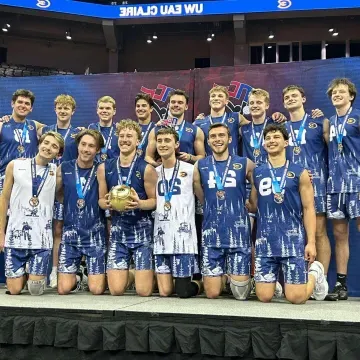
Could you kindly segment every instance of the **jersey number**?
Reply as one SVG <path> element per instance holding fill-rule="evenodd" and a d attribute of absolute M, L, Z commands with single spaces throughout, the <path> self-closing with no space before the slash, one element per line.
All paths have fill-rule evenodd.
<path fill-rule="evenodd" d="M 177 179 L 176 177 L 175 182 L 173 189 L 173 195 L 181 195 L 181 181 L 178 177 Z M 158 193 L 160 196 L 164 196 L 165 195 L 164 190 L 164 183 L 162 179 L 158 184 Z M 166 180 L 167 189 L 171 188 L 169 186 L 170 181 Z"/>
<path fill-rule="evenodd" d="M 261 196 L 267 196 L 275 192 L 272 185 L 272 179 L 269 177 L 262 179 L 259 184 L 259 192 Z M 281 181 L 281 177 L 276 177 L 277 181 L 279 182 Z"/>
<path fill-rule="evenodd" d="M 304 129 L 302 133 L 301 142 L 301 144 L 306 144 L 306 129 Z M 295 146 L 292 136 L 289 136 L 289 146 Z M 297 137 L 299 132 L 299 130 L 294 130 L 295 137 Z"/>
<path fill-rule="evenodd" d="M 330 130 L 330 141 L 333 141 L 334 136 L 336 138 L 335 126 L 333 125 L 331 125 Z M 347 134 L 346 130 L 344 127 L 343 136 L 346 136 Z M 341 124 L 339 124 L 338 126 L 338 130 L 340 133 L 341 128 Z"/>
<path fill-rule="evenodd" d="M 224 187 L 236 187 L 236 172 L 233 170 L 229 170 L 226 178 L 225 181 Z M 212 171 L 209 172 L 208 187 L 211 189 L 216 187 L 215 173 Z"/>
<path fill-rule="evenodd" d="M 18 131 L 14 130 L 14 138 L 16 142 L 20 143 L 20 141 L 19 137 L 22 138 L 22 131 Z M 29 131 L 27 131 L 25 139 L 25 143 L 30 143 Z"/>

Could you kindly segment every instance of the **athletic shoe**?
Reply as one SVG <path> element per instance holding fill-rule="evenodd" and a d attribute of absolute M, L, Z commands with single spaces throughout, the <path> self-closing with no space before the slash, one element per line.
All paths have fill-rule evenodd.
<path fill-rule="evenodd" d="M 314 286 L 313 295 L 316 301 L 317 300 L 324 300 L 326 296 L 328 293 L 328 284 L 326 278 L 325 279 L 324 269 L 323 265 L 319 262 L 318 261 L 314 261 L 310 266 L 309 270 L 309 274 L 313 273 L 316 279 L 315 288 Z"/>
<path fill-rule="evenodd" d="M 81 281 L 81 277 L 78 275 L 76 275 L 76 288 L 71 291 L 70 293 L 76 293 L 82 290 Z"/>
<path fill-rule="evenodd" d="M 278 282 L 276 282 L 276 286 L 274 296 L 276 298 L 282 298 L 283 296 L 283 290 L 282 285 Z"/>
<path fill-rule="evenodd" d="M 56 287 L 57 289 L 57 271 L 52 271 L 49 277 L 50 284 L 49 284 L 51 288 L 55 289 Z"/>
<path fill-rule="evenodd" d="M 332 292 L 327 295 L 325 300 L 329 301 L 346 300 L 348 299 L 348 290 L 346 285 L 342 285 L 341 283 L 337 282 L 336 283 Z"/>
<path fill-rule="evenodd" d="M 251 289 L 249 297 L 251 298 L 255 298 L 256 296 L 256 285 L 254 277 L 252 277 L 251 280 Z"/>
<path fill-rule="evenodd" d="M 80 276 L 81 290 L 85 291 L 89 291 L 88 282 L 87 270 L 86 266 L 82 265 L 80 265 L 79 271 L 77 275 L 79 275 Z"/>

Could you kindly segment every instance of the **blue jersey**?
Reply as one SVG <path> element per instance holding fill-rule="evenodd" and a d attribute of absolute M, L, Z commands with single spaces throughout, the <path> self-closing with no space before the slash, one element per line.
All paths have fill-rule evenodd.
<path fill-rule="evenodd" d="M 15 122 L 14 119 L 11 118 L 9 122 L 3 124 L 0 135 L 0 177 L 4 174 L 7 166 L 9 162 L 17 158 L 30 158 L 34 157 L 37 153 L 38 149 L 38 142 L 37 131 L 35 121 L 26 119 L 27 127 L 27 133 L 23 143 L 23 146 L 25 150 L 24 152 L 19 152 L 18 148 L 21 144 L 21 141 L 24 127 L 24 123 Z"/>
<path fill-rule="evenodd" d="M 123 243 L 129 246 L 133 246 L 140 243 L 148 243 L 152 241 L 152 236 L 149 236 L 149 231 L 152 230 L 153 226 L 151 218 L 151 212 L 138 209 L 124 212 L 112 211 L 111 219 L 112 225 L 112 239 L 119 243 Z M 148 198 L 145 190 L 144 181 L 145 169 L 148 164 L 142 159 L 138 159 L 135 164 L 129 185 L 130 186 L 135 189 L 140 199 L 144 200 Z M 118 172 L 117 165 L 118 159 L 105 160 L 105 178 L 109 192 L 111 188 L 120 184 L 118 176 Z M 120 167 L 122 179 L 124 184 L 129 173 L 130 167 Z M 116 232 L 115 240 L 113 238 L 113 233 Z"/>
<path fill-rule="evenodd" d="M 102 248 L 106 245 L 105 232 L 105 213 L 100 208 L 98 204 L 99 197 L 98 182 L 96 176 L 97 164 L 95 164 L 94 174 L 90 183 L 89 188 L 85 195 L 85 206 L 82 210 L 77 207 L 78 196 L 76 186 L 75 164 L 76 160 L 61 163 L 61 169 L 64 193 L 64 223 L 62 241 L 67 244 L 79 247 L 93 247 Z M 78 167 L 79 171 L 80 181 L 83 189 L 89 178 L 92 168 L 83 169 Z"/>
<path fill-rule="evenodd" d="M 203 234 L 202 241 L 202 246 L 221 248 L 233 248 L 246 247 L 250 246 L 250 222 L 248 213 L 245 207 L 246 195 L 246 175 L 247 159 L 234 154 L 229 164 L 229 169 L 224 184 L 225 198 L 220 200 L 217 196 L 217 190 L 213 165 L 212 156 L 199 160 L 198 164 L 205 201 L 204 206 L 204 216 L 202 230 Z M 224 161 L 215 161 L 216 168 L 219 176 L 222 179 L 227 166 L 228 160 Z"/>
<path fill-rule="evenodd" d="M 290 162 L 287 173 L 284 190 L 284 201 L 280 204 L 275 202 L 271 174 L 267 163 L 255 168 L 253 173 L 254 185 L 257 191 L 258 200 L 257 223 L 256 256 L 264 257 L 275 257 L 304 256 L 305 234 L 305 230 L 303 224 L 303 215 L 301 199 L 299 189 L 300 177 L 304 170 L 302 166 Z M 279 182 L 285 170 L 285 166 L 274 169 L 274 174 Z"/>
<path fill-rule="evenodd" d="M 242 155 L 252 161 L 257 165 L 267 162 L 267 153 L 263 145 L 264 144 L 263 131 L 266 126 L 274 123 L 273 119 L 267 118 L 264 123 L 260 124 L 255 124 L 251 123 L 241 126 L 242 146 Z M 260 153 L 258 156 L 256 152 L 254 145 L 254 139 L 253 130 L 258 140 Z"/>
<path fill-rule="evenodd" d="M 239 126 L 239 113 L 231 112 L 230 113 L 226 113 L 222 116 L 218 117 L 214 117 L 208 116 L 202 120 L 195 120 L 194 124 L 201 128 L 204 133 L 205 137 L 205 147 L 206 155 L 208 156 L 212 154 L 212 151 L 210 147 L 207 142 L 208 135 L 209 133 L 209 129 L 212 123 L 218 123 L 222 122 L 229 127 L 231 136 L 232 136 L 232 141 L 229 145 L 229 149 L 230 155 L 238 155 Z"/>
<path fill-rule="evenodd" d="M 116 124 L 113 123 L 110 127 L 104 127 L 99 125 L 101 124 L 97 123 L 93 123 L 88 126 L 88 129 L 98 130 L 102 135 L 104 139 L 105 146 L 103 152 L 106 148 L 106 153 L 107 157 L 105 158 L 110 159 L 116 158 L 120 155 L 120 150 L 118 144 L 118 137 L 116 134 Z M 101 162 L 105 160 L 101 158 L 102 150 L 96 157 L 97 162 Z M 111 139 L 109 139 L 110 133 L 111 133 Z M 113 128 L 112 133 L 111 131 Z"/>
<path fill-rule="evenodd" d="M 63 162 L 72 160 L 77 159 L 78 155 L 78 147 L 75 141 L 75 135 L 81 131 L 77 128 L 73 128 L 70 124 L 70 129 L 59 129 L 55 123 L 54 125 L 46 126 L 42 129 L 42 135 L 49 131 L 53 131 L 58 133 L 64 138 L 65 146 L 62 157 L 58 159 L 54 159 L 52 162 L 59 165 Z"/>
<path fill-rule="evenodd" d="M 330 118 L 330 129 L 329 152 L 329 176 L 327 189 L 329 193 L 352 193 L 360 192 L 360 110 L 354 108 L 349 115 L 345 124 L 342 142 L 343 148 L 343 152 L 339 154 L 335 128 L 336 115 Z M 345 119 L 345 116 L 338 118 L 338 125 L 339 131 Z"/>
<path fill-rule="evenodd" d="M 295 137 L 297 137 L 302 121 L 290 122 L 292 121 L 287 122 L 285 126 L 289 134 L 289 144 L 286 150 L 286 155 L 287 159 L 294 163 L 302 165 L 305 168 L 311 171 L 315 197 L 324 196 L 326 195 L 326 186 L 328 175 L 327 152 L 327 146 L 323 134 L 323 127 L 324 117 L 315 119 L 313 119 L 308 115 L 301 138 L 299 146 L 301 150 L 299 154 L 296 154 L 294 141 L 290 126 L 291 125 L 293 129 Z"/>
<path fill-rule="evenodd" d="M 144 159 L 146 152 L 146 151 L 148 144 L 148 137 L 150 133 L 155 126 L 156 125 L 152 122 L 148 123 L 150 124 L 143 125 L 139 123 L 141 130 L 142 140 L 141 140 L 139 145 L 138 148 L 139 150 L 141 146 L 141 149 L 140 158 Z M 150 129 L 149 130 L 149 131 L 146 130 Z"/>

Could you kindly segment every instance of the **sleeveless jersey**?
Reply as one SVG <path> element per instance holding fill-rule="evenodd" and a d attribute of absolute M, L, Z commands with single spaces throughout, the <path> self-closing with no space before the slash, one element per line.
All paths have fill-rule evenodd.
<path fill-rule="evenodd" d="M 315 197 L 326 195 L 326 185 L 328 176 L 327 151 L 327 145 L 323 136 L 323 127 L 324 117 L 313 119 L 308 115 L 300 143 L 301 152 L 298 155 L 294 153 L 294 149 L 295 145 L 290 127 L 291 123 L 295 136 L 298 134 L 302 121 L 292 122 L 288 121 L 285 126 L 289 134 L 289 144 L 286 150 L 286 155 L 287 159 L 294 163 L 298 164 L 311 171 L 313 180 L 314 193 Z"/>
<path fill-rule="evenodd" d="M 223 116 L 217 117 L 212 117 L 208 116 L 204 119 L 200 120 L 195 120 L 194 124 L 202 129 L 204 133 L 205 137 L 205 147 L 206 155 L 209 156 L 213 153 L 210 147 L 207 142 L 208 135 L 209 133 L 209 129 L 212 123 L 218 123 L 222 122 L 229 127 L 232 138 L 232 142 L 229 145 L 229 151 L 230 155 L 238 155 L 239 130 L 239 113 L 233 112 L 227 113 L 225 112 Z"/>
<path fill-rule="evenodd" d="M 161 176 L 162 165 L 156 168 L 158 174 L 157 191 L 157 206 L 155 218 L 154 237 L 154 254 L 198 254 L 197 243 L 197 237 L 195 223 L 195 198 L 193 188 L 193 177 L 194 165 L 180 161 L 179 170 L 177 176 L 174 180 L 173 194 L 171 200 L 171 208 L 168 212 L 164 208 L 165 200 L 164 183 Z M 174 168 L 165 168 L 164 172 L 168 190 L 171 185 L 171 181 Z"/>
<path fill-rule="evenodd" d="M 140 156 L 140 158 L 144 159 L 146 152 L 146 151 L 148 144 L 148 137 L 150 133 L 155 126 L 156 125 L 152 122 L 148 123 L 150 124 L 143 125 L 139 123 L 139 124 L 141 128 L 141 132 L 142 138 L 141 142 L 143 142 L 142 145 L 142 152 Z M 148 128 L 149 126 L 149 130 L 147 134 L 145 140 L 144 137 Z"/>
<path fill-rule="evenodd" d="M 110 134 L 111 128 L 113 128 L 112 136 L 111 141 L 107 149 L 107 159 L 111 159 L 119 157 L 120 151 L 118 144 L 118 137 L 116 134 L 116 124 L 112 122 L 112 126 L 108 127 L 104 127 L 102 126 L 97 122 L 98 123 L 93 123 L 88 126 L 88 129 L 91 129 L 100 131 L 103 136 L 105 145 L 106 145 Z M 103 162 L 103 160 L 101 160 L 100 154 L 96 155 L 96 160 L 99 162 Z"/>
<path fill-rule="evenodd" d="M 344 130 L 344 134 L 342 142 L 343 150 L 341 154 L 338 151 L 338 145 L 336 137 L 335 126 L 336 116 L 331 116 L 330 121 L 329 158 L 329 177 L 327 187 L 328 193 L 353 193 L 360 192 L 360 109 L 352 109 L 352 110 L 347 119 Z M 339 131 L 345 119 L 345 115 L 344 117 L 339 117 L 338 122 Z"/>
<path fill-rule="evenodd" d="M 85 196 L 85 207 L 80 210 L 77 206 L 78 196 L 76 186 L 75 164 L 76 160 L 61 163 L 61 169 L 64 192 L 64 223 L 62 241 L 67 244 L 79 247 L 91 247 L 102 248 L 106 245 L 105 234 L 105 215 L 98 205 L 99 194 L 98 187 L 98 182 L 96 176 L 96 171 L 99 164 L 95 164 L 94 175 L 89 185 L 89 189 Z M 83 189 L 88 179 L 92 169 L 91 168 L 85 169 L 79 168 L 80 181 Z"/>
<path fill-rule="evenodd" d="M 202 230 L 203 234 L 202 239 L 202 246 L 221 248 L 233 248 L 246 247 L 250 246 L 250 222 L 248 212 L 245 207 L 246 195 L 246 173 L 247 159 L 236 155 L 230 157 L 229 170 L 226 177 L 224 186 L 225 194 L 225 200 L 218 199 L 216 194 L 217 190 L 212 160 L 212 155 L 198 161 L 198 164 L 205 201 L 204 206 L 204 216 Z M 228 160 L 224 161 L 215 161 L 217 172 L 222 180 Z"/>
<path fill-rule="evenodd" d="M 78 155 L 78 147 L 75 141 L 76 134 L 80 132 L 80 130 L 71 126 L 68 133 L 68 129 L 57 129 L 56 131 L 57 125 L 55 124 L 49 126 L 45 126 L 42 130 L 42 135 L 49 131 L 53 131 L 58 133 L 64 138 L 65 146 L 62 157 L 58 159 L 54 159 L 53 162 L 58 166 L 63 162 L 72 160 L 77 159 Z M 66 140 L 65 138 L 66 135 Z"/>
<path fill-rule="evenodd" d="M 257 225 L 256 252 L 257 256 L 266 257 L 278 257 L 304 256 L 305 236 L 306 236 L 303 224 L 303 215 L 301 199 L 299 191 L 299 187 L 300 177 L 304 170 L 302 166 L 290 162 L 286 177 L 284 197 L 283 203 L 277 204 L 274 200 L 274 193 L 270 171 L 267 164 L 263 164 L 254 169 L 253 178 L 258 197 Z M 279 183 L 284 172 L 285 166 L 273 169 Z"/>
<path fill-rule="evenodd" d="M 149 229 L 153 226 L 151 218 L 151 211 L 136 209 L 130 211 L 120 212 L 116 211 L 112 211 L 112 215 L 111 219 L 112 225 L 112 232 L 116 233 L 115 241 L 131 247 L 137 244 L 152 243 L 152 238 L 149 234 Z M 134 167 L 131 177 L 131 181 L 129 186 L 134 188 L 140 199 L 145 200 L 148 198 L 145 190 L 144 181 L 145 169 L 148 164 L 142 159 L 138 158 Z M 108 189 L 110 191 L 112 187 L 116 186 L 120 184 L 118 176 L 117 164 L 118 158 L 105 161 L 105 177 Z M 124 184 L 129 173 L 130 167 L 120 167 L 122 178 Z"/>
<path fill-rule="evenodd" d="M 11 118 L 9 122 L 3 124 L 0 134 L 0 176 L 5 173 L 6 167 L 10 161 L 19 158 L 32 158 L 36 156 L 38 149 L 38 140 L 36 126 L 35 121 L 26 119 L 28 126 L 28 132 L 23 144 L 26 152 L 20 153 L 17 148 L 20 144 L 19 135 L 22 140 L 22 134 L 24 126 L 24 123 L 20 123 L 16 122 Z"/>
<path fill-rule="evenodd" d="M 191 123 L 184 120 L 182 120 L 186 122 L 185 123 L 182 135 L 179 142 L 180 144 L 178 152 L 184 152 L 193 155 L 195 155 L 195 151 L 194 144 L 196 137 L 198 127 Z M 161 126 L 156 126 L 155 129 L 155 136 L 158 132 L 162 127 L 163 126 Z M 175 126 L 175 130 L 178 131 L 181 129 L 181 124 Z"/>
<path fill-rule="evenodd" d="M 52 225 L 53 209 L 55 197 L 56 177 L 56 164 L 49 164 L 49 172 L 38 198 L 40 204 L 36 207 L 30 206 L 29 201 L 33 195 L 32 190 L 31 159 L 19 159 L 14 161 L 14 166 L 13 170 L 14 182 L 10 199 L 10 208 L 9 219 L 6 234 L 5 246 L 10 248 L 31 249 L 52 249 L 53 244 Z M 47 167 L 36 165 L 36 174 L 39 182 L 47 168 Z"/>
<path fill-rule="evenodd" d="M 267 162 L 267 153 L 263 145 L 264 144 L 263 131 L 265 123 L 261 124 L 254 124 L 254 131 L 260 145 L 260 155 L 255 157 L 254 152 L 254 142 L 252 130 L 252 123 L 241 126 L 242 148 L 242 155 L 252 161 L 257 165 Z M 266 126 L 274 123 L 273 119 L 267 118 Z"/>

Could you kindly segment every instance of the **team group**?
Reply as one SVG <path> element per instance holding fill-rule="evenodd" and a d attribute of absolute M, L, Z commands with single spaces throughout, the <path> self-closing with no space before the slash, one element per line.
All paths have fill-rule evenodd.
<path fill-rule="evenodd" d="M 266 302 L 283 293 L 278 274 L 283 274 L 285 297 L 292 303 L 303 303 L 310 298 L 318 300 L 347 300 L 346 278 L 349 255 L 349 220 L 355 218 L 360 232 L 360 111 L 352 107 L 356 96 L 356 86 L 347 78 L 337 78 L 330 83 L 327 93 L 334 107 L 334 115 L 328 119 L 319 110 L 305 111 L 306 96 L 303 87 L 292 85 L 283 89 L 283 103 L 289 119 L 280 113 L 266 115 L 270 105 L 269 92 L 254 88 L 249 95 L 250 122 L 241 113 L 226 112 L 229 95 L 226 87 L 216 86 L 209 91 L 210 115 L 200 114 L 193 124 L 185 120 L 189 97 L 183 90 L 175 90 L 169 96 L 169 117 L 156 123 L 151 118 L 154 102 L 148 94 L 138 94 L 135 99 L 136 121 L 125 119 L 115 124 L 116 103 L 109 95 L 99 98 L 97 105 L 98 121 L 85 129 L 71 126 L 71 118 L 76 108 L 75 99 L 69 95 L 59 95 L 55 100 L 56 124 L 49 126 L 27 118 L 33 109 L 35 97 L 30 90 L 17 90 L 12 97 L 13 114 L 0 125 L 0 247 L 4 252 L 8 294 L 19 294 L 26 285 L 31 295 L 40 295 L 45 291 L 50 256 L 54 257 L 50 285 L 63 295 L 78 291 L 83 284 L 82 259 L 86 259 L 87 285 L 92 294 L 103 294 L 107 286 L 112 295 L 122 295 L 133 281 L 138 295 L 149 297 L 157 286 L 160 296 L 168 296 L 174 293 L 183 298 L 195 296 L 204 288 L 207 298 L 217 298 L 225 288 L 238 300 L 247 299 L 252 289 L 252 271 L 257 299 Z M 332 219 L 336 246 L 337 280 L 332 292 L 328 293 L 327 274 L 331 252 L 326 226 L 327 217 Z M 128 196 L 124 201 L 124 212 L 112 209 L 112 190 L 119 185 L 128 190 Z"/>

